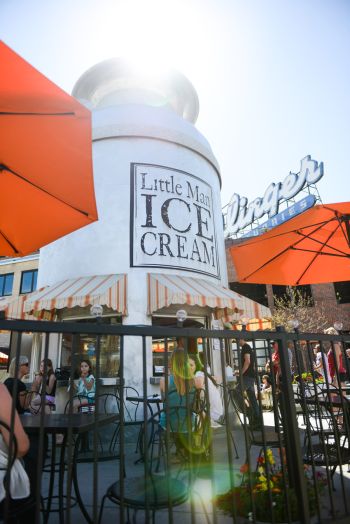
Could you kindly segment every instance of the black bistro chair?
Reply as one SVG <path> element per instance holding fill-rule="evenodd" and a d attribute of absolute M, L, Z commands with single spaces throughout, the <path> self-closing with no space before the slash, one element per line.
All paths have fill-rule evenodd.
<path fill-rule="evenodd" d="M 249 422 L 249 413 L 250 407 L 248 398 L 244 398 L 237 389 L 230 389 L 230 399 L 245 436 L 246 444 L 246 462 L 250 462 L 248 459 L 251 447 L 255 446 L 259 448 L 259 457 L 261 456 L 266 448 L 280 448 L 283 444 L 283 434 L 276 431 L 276 426 L 267 426 L 263 425 L 260 429 L 256 430 Z"/>
<path fill-rule="evenodd" d="M 127 522 L 130 522 L 130 510 L 134 510 L 133 522 L 137 522 L 137 511 L 145 511 L 146 515 L 140 522 L 155 522 L 155 515 L 157 511 L 168 509 L 170 511 L 175 507 L 186 503 L 193 492 L 193 485 L 195 480 L 199 462 L 198 457 L 204 452 L 204 442 L 206 438 L 204 432 L 199 437 L 194 425 L 190 436 L 184 439 L 188 442 L 188 453 L 185 444 L 183 450 L 183 461 L 173 465 L 167 452 L 173 447 L 171 442 L 168 446 L 166 431 L 160 427 L 160 419 L 165 411 L 161 410 L 151 416 L 144 425 L 142 435 L 144 446 L 144 459 L 145 465 L 142 469 L 142 475 L 129 477 L 126 467 L 126 477 L 118 480 L 110 485 L 102 499 L 99 518 L 99 524 L 102 521 L 104 506 L 107 499 L 120 507 L 120 511 L 127 510 Z M 164 458 L 162 472 L 159 471 L 159 465 L 160 457 Z M 209 519 L 204 504 L 200 498 L 208 523 Z M 168 434 L 169 440 L 172 435 Z M 163 516 L 166 521 L 167 516 Z"/>
<path fill-rule="evenodd" d="M 349 401 L 344 398 L 340 403 L 340 397 L 328 396 L 323 395 L 323 398 L 306 398 L 303 403 L 305 411 L 306 427 L 304 445 L 303 463 L 315 466 L 322 466 L 326 468 L 327 475 L 330 475 L 334 490 L 334 484 L 333 479 L 336 469 L 350 463 L 350 454 L 349 443 L 350 433 L 349 416 L 350 406 Z M 345 407 L 344 411 L 341 406 Z M 342 423 L 339 422 L 341 417 Z"/>
<path fill-rule="evenodd" d="M 119 410 L 122 402 L 123 407 L 124 421 L 124 427 L 132 430 L 135 428 L 137 435 L 137 440 L 135 449 L 135 453 L 142 452 L 142 445 L 141 441 L 144 421 L 143 405 L 144 405 L 142 397 L 140 397 L 139 393 L 133 386 L 127 386 L 123 387 L 117 387 L 116 394 L 119 404 Z M 148 404 L 147 405 L 148 415 L 152 414 Z M 122 392 L 122 398 L 121 398 L 121 390 Z"/>

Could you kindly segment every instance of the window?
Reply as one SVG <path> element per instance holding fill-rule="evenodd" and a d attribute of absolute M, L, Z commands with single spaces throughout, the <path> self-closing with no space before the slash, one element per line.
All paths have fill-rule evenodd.
<path fill-rule="evenodd" d="M 0 296 L 8 296 L 12 294 L 13 282 L 14 275 L 13 273 L 9 273 L 9 274 L 0 275 Z"/>
<path fill-rule="evenodd" d="M 266 285 L 262 284 L 250 284 L 234 282 L 230 284 L 230 289 L 236 292 L 241 295 L 257 302 L 267 307 L 268 307 L 268 301 L 267 296 Z"/>
<path fill-rule="evenodd" d="M 119 370 L 120 354 L 120 337 L 116 335 L 103 335 L 100 339 L 100 376 L 106 378 L 112 377 L 116 378 Z M 77 349 L 75 353 L 76 356 L 74 374 L 75 378 L 79 378 L 80 374 L 79 367 L 81 360 L 85 358 L 91 360 L 94 375 L 96 368 L 96 354 L 95 354 L 97 339 L 96 335 L 90 334 L 79 334 L 77 337 Z M 61 367 L 66 368 L 70 368 L 72 364 L 72 335 L 68 333 L 64 333 L 62 338 Z M 121 324 L 121 317 L 102 317 L 102 323 L 112 325 Z M 79 320 L 75 319 L 74 322 L 85 323 L 96 323 L 96 319 L 87 318 Z"/>
<path fill-rule="evenodd" d="M 27 271 L 23 271 L 22 273 L 21 282 L 20 292 L 21 294 L 28 293 L 32 292 L 32 291 L 36 290 L 37 284 L 37 275 L 38 271 L 36 270 L 31 270 Z"/>
<path fill-rule="evenodd" d="M 152 337 L 152 344 L 153 368 L 153 376 L 160 376 L 164 375 L 166 359 L 166 352 L 168 357 L 168 364 L 170 363 L 170 359 L 173 351 L 177 346 L 178 342 L 175 337 L 169 337 L 165 340 L 164 338 Z M 191 337 L 187 339 L 187 352 L 196 354 L 203 350 L 203 343 L 201 338 Z M 173 327 L 177 325 L 177 321 L 175 317 L 160 317 L 154 316 L 152 319 L 152 326 L 162 326 Z M 201 328 L 206 326 L 206 319 L 199 317 L 188 317 L 184 323 L 184 327 L 190 327 Z M 186 345 L 185 341 L 182 342 Z"/>
<path fill-rule="evenodd" d="M 310 307 L 314 305 L 312 293 L 310 285 L 290 286 L 277 285 L 273 285 L 272 288 L 274 297 L 281 299 L 287 299 L 292 297 L 291 293 L 296 292 L 300 297 L 300 293 L 302 297 L 304 302 L 305 300 L 305 305 L 310 306 Z"/>
<path fill-rule="evenodd" d="M 350 303 L 350 281 L 340 281 L 342 282 L 338 282 L 334 283 L 334 288 L 336 296 L 337 301 L 339 304 Z"/>

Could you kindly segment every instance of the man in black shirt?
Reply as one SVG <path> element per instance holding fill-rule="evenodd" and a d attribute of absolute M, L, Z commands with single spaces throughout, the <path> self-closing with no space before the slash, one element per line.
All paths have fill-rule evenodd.
<path fill-rule="evenodd" d="M 251 410 L 250 424 L 257 428 L 261 426 L 261 414 L 255 392 L 255 359 L 251 347 L 244 339 L 240 339 L 238 342 L 241 349 L 241 363 L 242 383 L 239 378 L 237 389 L 242 395 L 242 387 L 244 392 L 246 392 L 249 402 Z"/>

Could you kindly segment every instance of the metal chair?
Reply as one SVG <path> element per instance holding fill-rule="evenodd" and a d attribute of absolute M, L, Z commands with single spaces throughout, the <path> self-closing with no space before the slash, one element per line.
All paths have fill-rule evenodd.
<path fill-rule="evenodd" d="M 125 386 L 123 388 L 118 387 L 116 391 L 116 395 L 119 403 L 119 409 L 122 401 L 123 403 L 124 423 L 124 427 L 133 428 L 138 428 L 137 439 L 135 450 L 135 453 L 138 453 L 141 449 L 141 444 L 142 428 L 144 421 L 143 404 L 143 400 L 140 396 L 138 391 L 134 387 L 130 386 Z M 123 392 L 123 400 L 120 394 L 121 388 Z M 149 410 L 149 406 L 147 406 L 147 410 L 151 412 L 147 414 L 152 414 L 152 410 Z M 132 398 L 136 400 L 128 400 L 128 398 Z"/>
<path fill-rule="evenodd" d="M 167 447 L 165 439 L 171 436 L 159 426 L 162 415 L 165 411 L 161 410 L 148 419 L 144 425 L 143 430 L 145 473 L 140 476 L 122 478 L 110 485 L 102 499 L 99 518 L 101 524 L 106 498 L 119 506 L 121 511 L 126 508 L 129 522 L 129 510 L 134 510 L 133 522 L 136 522 L 138 510 L 146 511 L 146 515 L 142 522 L 155 522 L 155 515 L 157 511 L 165 509 L 172 511 L 173 507 L 186 503 L 190 497 L 196 475 L 197 461 L 193 458 L 194 450 L 203 450 L 203 436 L 194 444 L 190 454 L 184 453 L 187 468 L 182 463 L 180 468 L 171 464 L 170 457 L 166 455 Z M 157 444 L 161 446 L 165 455 L 164 463 L 165 467 L 161 474 L 157 468 L 159 461 L 159 455 L 155 456 L 155 448 Z M 204 505 L 201 501 L 208 523 L 210 522 Z M 152 467 L 156 461 L 156 468 Z M 148 513 L 152 514 L 150 520 Z M 188 443 L 192 440 L 188 437 Z"/>
<path fill-rule="evenodd" d="M 246 462 L 250 462 L 248 459 L 251 447 L 255 446 L 260 448 L 259 457 L 260 457 L 266 448 L 281 448 L 283 444 L 283 436 L 280 432 L 276 431 L 276 426 L 262 426 L 262 428 L 257 430 L 250 426 L 247 413 L 249 410 L 249 400 L 243 398 L 239 391 L 235 389 L 230 389 L 230 398 L 245 436 L 246 442 Z"/>
<path fill-rule="evenodd" d="M 316 466 L 324 466 L 329 474 L 334 488 L 333 476 L 337 468 L 350 463 L 350 458 L 349 439 L 350 435 L 349 428 L 349 408 L 348 402 L 344 397 L 343 404 L 346 410 L 342 411 L 342 403 L 336 401 L 333 395 L 316 398 L 306 398 L 303 403 L 305 411 L 306 431 L 304 443 L 304 448 L 303 459 L 304 463 Z M 338 423 L 339 416 L 344 417 L 345 424 L 340 426 Z"/>
<path fill-rule="evenodd" d="M 116 394 L 112 393 L 104 393 L 95 398 L 95 402 L 98 407 L 98 412 L 103 414 L 120 413 L 120 402 L 119 398 Z M 117 445 L 120 429 L 120 422 L 119 420 L 114 423 L 115 428 L 110 439 L 109 446 L 109 452 L 111 456 L 115 457 L 115 449 Z"/>

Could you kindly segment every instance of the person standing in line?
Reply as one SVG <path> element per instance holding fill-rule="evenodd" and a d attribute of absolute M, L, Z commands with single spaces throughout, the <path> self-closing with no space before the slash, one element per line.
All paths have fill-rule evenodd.
<path fill-rule="evenodd" d="M 282 378 L 281 369 L 280 358 L 279 345 L 277 341 L 271 341 L 273 351 L 272 352 L 271 361 L 272 365 L 272 369 L 275 380 L 275 384 L 279 387 L 281 383 Z M 291 378 L 293 375 L 293 355 L 291 347 L 293 346 L 293 342 L 289 341 L 287 344 L 287 351 L 288 357 L 291 373 Z"/>
<path fill-rule="evenodd" d="M 316 344 L 313 349 L 313 350 L 315 357 L 314 370 L 320 374 L 323 378 L 325 383 L 329 385 L 331 384 L 332 380 L 329 368 L 327 356 L 325 355 L 320 346 L 320 344 Z"/>
<path fill-rule="evenodd" d="M 326 342 L 325 345 L 330 345 L 327 355 L 328 362 L 330 375 L 331 375 L 332 383 L 335 387 L 339 387 L 337 374 L 336 369 L 338 372 L 340 383 L 340 387 L 344 386 L 347 376 L 346 370 L 343 363 L 343 357 L 341 345 L 338 341 L 334 341 L 336 342 L 330 343 Z M 325 328 L 324 333 L 330 335 L 339 335 L 338 331 L 333 327 L 330 327 L 326 329 Z"/>
<path fill-rule="evenodd" d="M 252 348 L 244 339 L 239 339 L 238 343 L 241 349 L 241 381 L 239 377 L 236 389 L 243 397 L 243 392 L 246 392 L 252 413 L 251 417 L 250 424 L 255 429 L 259 429 L 262 425 L 260 408 L 256 397 L 255 388 L 256 377 L 255 370 L 255 361 Z"/>

